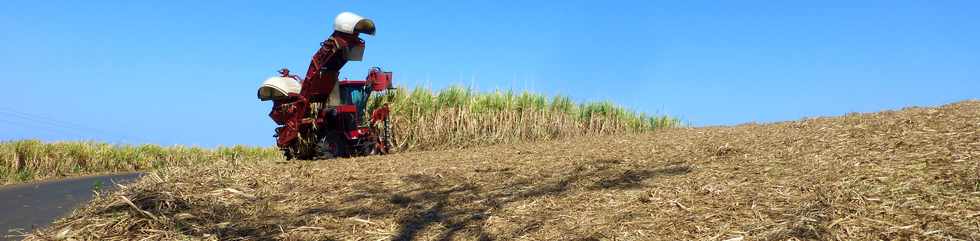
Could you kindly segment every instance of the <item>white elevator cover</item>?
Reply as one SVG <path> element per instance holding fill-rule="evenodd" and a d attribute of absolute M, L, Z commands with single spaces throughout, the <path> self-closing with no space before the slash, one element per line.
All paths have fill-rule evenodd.
<path fill-rule="evenodd" d="M 271 77 L 265 80 L 260 87 L 257 94 L 259 99 L 263 101 L 285 98 L 289 94 L 291 93 L 300 94 L 301 86 L 298 81 L 292 78 L 284 77 L 280 77 Z"/>

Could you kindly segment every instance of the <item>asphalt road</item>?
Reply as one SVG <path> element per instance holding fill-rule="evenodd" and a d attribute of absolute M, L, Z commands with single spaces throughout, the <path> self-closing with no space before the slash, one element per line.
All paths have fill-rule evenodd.
<path fill-rule="evenodd" d="M 31 232 L 35 228 L 42 227 L 65 215 L 69 215 L 73 209 L 93 199 L 94 194 L 93 189 L 111 190 L 116 188 L 115 183 L 121 183 L 133 181 L 142 176 L 142 173 L 121 173 L 108 175 L 80 177 L 31 183 L 0 186 L 0 240 L 20 240 L 22 234 Z"/>

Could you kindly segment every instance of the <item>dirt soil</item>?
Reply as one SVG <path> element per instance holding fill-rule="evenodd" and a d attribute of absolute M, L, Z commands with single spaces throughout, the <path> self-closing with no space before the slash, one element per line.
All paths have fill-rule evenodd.
<path fill-rule="evenodd" d="M 980 240 L 980 101 L 966 101 L 935 108 L 907 108 L 902 110 L 767 124 L 747 124 L 730 127 L 682 128 L 641 135 L 495 146 L 460 150 L 420 152 L 362 158 L 308 162 L 253 164 L 219 162 L 208 168 L 163 170 L 110 195 L 104 195 L 72 215 L 33 235 L 30 239 L 116 240 L 120 239 L 323 240 L 587 240 L 883 240 L 902 239 L 935 240 Z"/>

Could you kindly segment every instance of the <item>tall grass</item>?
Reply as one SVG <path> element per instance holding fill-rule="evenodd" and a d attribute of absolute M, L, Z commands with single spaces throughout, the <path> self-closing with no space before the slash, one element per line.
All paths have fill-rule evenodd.
<path fill-rule="evenodd" d="M 677 126 L 680 122 L 676 119 L 666 116 L 654 116 L 635 112 L 609 102 L 593 102 L 577 103 L 567 96 L 548 97 L 538 93 L 503 90 L 481 93 L 465 87 L 453 86 L 439 91 L 418 87 L 411 89 L 401 88 L 393 90 L 385 97 L 390 103 L 397 150 L 428 150 L 477 146 L 495 144 L 601 135 L 636 133 Z M 382 98 L 374 98 L 371 103 L 370 108 L 379 107 Z"/>
<path fill-rule="evenodd" d="M 449 149 L 518 142 L 645 132 L 679 125 L 678 120 L 667 116 L 653 116 L 635 112 L 609 102 L 597 102 L 577 103 L 567 96 L 549 97 L 531 92 L 497 91 L 481 93 L 468 88 L 453 86 L 437 92 L 427 88 L 394 89 L 385 97 L 390 104 L 395 137 L 396 151 Z M 11 183 L 55 177 L 97 173 L 144 170 L 177 166 L 189 166 L 221 159 L 227 160 L 258 161 L 283 159 L 277 148 L 237 146 L 206 149 L 197 147 L 146 145 L 116 145 L 93 142 L 61 142 L 45 143 L 35 140 L 0 141 L 0 183 Z M 374 97 L 368 108 L 376 108 L 382 103 L 381 98 Z"/>
<path fill-rule="evenodd" d="M 282 159 L 279 149 L 271 147 L 251 147 L 238 145 L 231 147 L 221 147 L 210 149 L 195 147 L 175 146 L 165 147 L 157 145 L 116 145 L 94 142 L 58 142 L 46 143 L 36 140 L 19 140 L 15 141 L 0 142 L 0 176 L 0 184 L 28 181 L 53 177 L 82 175 L 86 174 L 145 170 L 173 166 L 186 166 L 218 160 L 260 161 Z"/>

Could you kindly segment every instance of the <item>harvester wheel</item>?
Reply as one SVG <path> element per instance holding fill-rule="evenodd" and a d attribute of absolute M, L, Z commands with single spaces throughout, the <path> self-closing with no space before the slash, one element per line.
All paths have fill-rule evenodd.
<path fill-rule="evenodd" d="M 325 159 L 329 159 L 337 157 L 349 157 L 349 153 L 347 141 L 342 134 L 334 132 L 326 134 L 318 140 L 317 147 L 317 154 L 319 158 Z"/>

